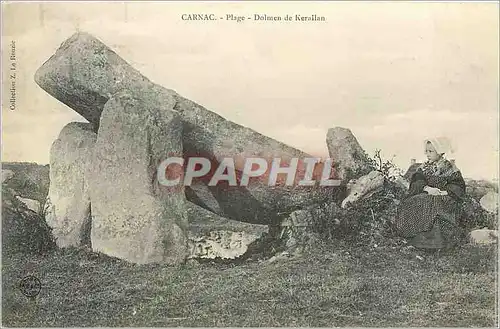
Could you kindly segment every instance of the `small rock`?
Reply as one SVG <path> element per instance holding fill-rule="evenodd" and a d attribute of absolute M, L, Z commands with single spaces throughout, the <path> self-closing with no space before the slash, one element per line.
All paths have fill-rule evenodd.
<path fill-rule="evenodd" d="M 410 185 L 409 181 L 402 176 L 400 175 L 396 176 L 396 177 L 394 182 L 401 188 L 405 190 L 408 190 Z"/>
<path fill-rule="evenodd" d="M 25 198 L 21 198 L 23 197 L 16 196 L 17 199 L 21 202 L 25 204 L 27 208 L 31 210 L 36 213 L 39 213 L 40 209 L 40 202 L 36 200 Z"/>
<path fill-rule="evenodd" d="M 474 244 L 492 244 L 497 243 L 498 237 L 498 231 L 496 230 L 482 229 L 478 230 L 471 231 L 469 237 L 471 243 Z"/>
<path fill-rule="evenodd" d="M 189 258 L 204 258 L 213 259 L 217 258 L 228 259 L 234 259 L 244 254 L 247 250 L 249 245 L 261 237 L 262 234 L 240 231 L 218 230 L 216 231 L 211 231 L 207 234 L 200 236 L 189 232 L 189 239 L 190 253 Z"/>
<path fill-rule="evenodd" d="M 498 210 L 498 193 L 494 192 L 488 192 L 487 194 L 483 196 L 480 200 L 480 204 L 482 208 L 491 213 L 497 214 Z"/>
<path fill-rule="evenodd" d="M 2 183 L 6 182 L 8 180 L 14 176 L 14 172 L 11 170 L 6 169 L 2 169 Z"/>
<path fill-rule="evenodd" d="M 272 263 L 277 261 L 280 260 L 291 258 L 292 256 L 299 257 L 300 255 L 301 254 L 296 254 L 294 253 L 293 255 L 286 251 L 285 251 L 273 256 L 266 261 L 264 262 L 268 263 Z"/>
<path fill-rule="evenodd" d="M 305 209 L 301 210 L 297 210 L 291 213 L 281 224 L 282 227 L 290 226 L 299 227 L 306 227 L 311 225 L 312 220 L 312 216 L 311 212 Z"/>
<path fill-rule="evenodd" d="M 186 261 L 186 265 L 190 268 L 196 268 L 200 266 L 200 263 L 195 259 L 194 259 L 190 258 L 192 259 L 187 259 Z"/>
<path fill-rule="evenodd" d="M 290 257 L 290 253 L 286 251 L 283 251 L 280 255 L 280 256 L 285 257 Z"/>

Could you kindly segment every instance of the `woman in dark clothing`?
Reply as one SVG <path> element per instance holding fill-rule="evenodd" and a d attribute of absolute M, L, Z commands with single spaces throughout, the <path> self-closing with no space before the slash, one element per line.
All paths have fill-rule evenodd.
<path fill-rule="evenodd" d="M 465 181 L 455 164 L 444 158 L 444 154 L 452 148 L 446 138 L 437 138 L 426 141 L 425 150 L 428 161 L 422 164 L 412 176 L 408 193 L 399 206 L 396 222 L 396 229 L 400 236 L 410 239 L 409 243 L 420 248 L 443 248 L 452 247 L 459 243 L 463 237 L 463 231 L 460 221 L 462 214 L 462 203 L 465 196 Z"/>

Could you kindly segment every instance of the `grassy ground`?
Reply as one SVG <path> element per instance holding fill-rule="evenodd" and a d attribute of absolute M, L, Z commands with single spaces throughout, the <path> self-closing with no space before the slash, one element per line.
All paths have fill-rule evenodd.
<path fill-rule="evenodd" d="M 80 250 L 60 250 L 43 257 L 16 256 L 3 259 L 3 298 L 2 302 L 4 326 L 218 326 L 463 326 L 496 326 L 496 265 L 497 255 L 496 246 L 488 247 L 465 246 L 455 251 L 435 253 L 424 252 L 399 245 L 389 245 L 378 247 L 359 247 L 323 246 L 311 253 L 298 258 L 288 258 L 271 261 L 249 261 L 242 264 L 201 264 L 194 262 L 178 267 L 129 264 L 109 257 Z M 28 274 L 35 274 L 42 282 L 42 292 L 31 301 L 18 290 L 19 279 Z"/>

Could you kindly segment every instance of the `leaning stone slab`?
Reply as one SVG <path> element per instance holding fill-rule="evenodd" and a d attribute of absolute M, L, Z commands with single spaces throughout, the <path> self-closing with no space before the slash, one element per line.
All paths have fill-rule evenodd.
<path fill-rule="evenodd" d="M 383 174 L 379 171 L 374 170 L 370 172 L 370 173 L 359 178 L 350 180 L 347 185 L 347 189 L 348 195 L 342 202 L 341 206 L 344 208 L 349 204 L 353 204 L 363 199 L 367 199 L 375 193 L 383 189 L 384 183 L 384 178 Z"/>
<path fill-rule="evenodd" d="M 177 113 L 171 110 L 173 104 L 165 103 L 161 106 L 148 98 L 139 98 L 124 92 L 116 95 L 107 102 L 103 110 L 92 159 L 92 168 L 89 179 L 92 219 L 91 241 L 93 250 L 138 264 L 152 263 L 177 264 L 184 262 L 188 255 L 186 202 L 183 187 L 168 188 L 160 185 L 156 179 L 158 164 L 169 156 L 182 156 L 182 123 Z"/>
<path fill-rule="evenodd" d="M 218 166 L 224 157 L 232 157 L 235 161 L 235 168 L 240 179 L 245 159 L 252 157 L 270 159 L 278 157 L 286 164 L 293 157 L 306 158 L 308 154 L 265 136 L 255 131 L 232 122 L 179 95 L 175 91 L 161 87 L 148 80 L 99 40 L 86 33 L 77 33 L 64 42 L 52 57 L 39 68 L 35 75 L 35 79 L 39 86 L 50 94 L 82 115 L 98 129 L 103 108 L 110 97 L 120 91 L 126 91 L 158 105 L 158 109 L 169 108 L 164 111 L 177 111 L 183 122 L 184 129 L 182 138 L 184 157 L 196 156 L 209 158 L 214 166 Z M 266 181 L 255 180 L 246 187 L 236 186 L 232 187 L 222 183 L 205 189 L 186 189 L 187 198 L 191 201 L 224 217 L 247 222 L 263 224 L 277 223 L 283 216 L 312 202 L 333 199 L 332 192 L 336 189 L 329 187 L 290 187 L 282 186 L 268 187 Z M 207 180 L 194 180 L 195 184 L 207 185 Z M 206 200 L 207 191 L 212 195 Z M 213 206 L 214 198 L 218 204 Z"/>
<path fill-rule="evenodd" d="M 48 196 L 45 205 L 45 215 L 47 223 L 52 229 L 58 247 L 78 246 L 88 244 L 90 223 L 90 196 L 88 186 L 88 172 L 90 165 L 92 149 L 96 140 L 96 134 L 92 131 L 92 124 L 80 122 L 71 122 L 62 129 L 57 139 L 53 142 L 50 152 L 50 179 Z"/>
<path fill-rule="evenodd" d="M 112 95 L 121 90 L 140 89 L 148 87 L 151 83 L 104 44 L 89 34 L 85 33 L 76 33 L 62 44 L 55 54 L 38 69 L 35 74 L 35 82 L 51 95 L 77 112 L 94 125 L 96 133 L 99 125 L 100 116 L 105 104 Z"/>

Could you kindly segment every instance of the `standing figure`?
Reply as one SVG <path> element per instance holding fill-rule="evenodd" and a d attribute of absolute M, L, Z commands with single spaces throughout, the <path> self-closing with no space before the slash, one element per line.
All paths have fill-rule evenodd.
<path fill-rule="evenodd" d="M 396 221 L 396 229 L 399 235 L 408 239 L 410 244 L 419 248 L 432 248 L 436 249 L 452 247 L 461 242 L 464 235 L 464 230 L 461 226 L 462 210 L 462 203 L 464 199 L 466 187 L 461 173 L 454 163 L 445 158 L 446 153 L 452 151 L 449 139 L 442 137 L 425 140 L 425 151 L 428 161 L 422 164 L 411 177 L 409 191 L 402 201 L 398 209 Z"/>

